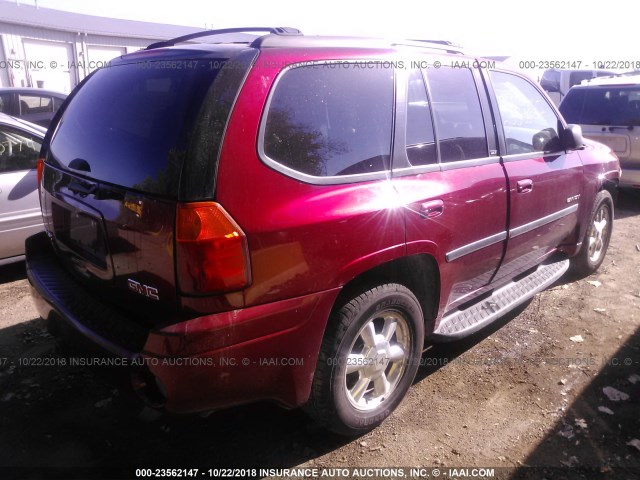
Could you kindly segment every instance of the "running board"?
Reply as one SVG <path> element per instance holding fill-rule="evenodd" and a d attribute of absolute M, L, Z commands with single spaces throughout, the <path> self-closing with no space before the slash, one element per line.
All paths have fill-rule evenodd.
<path fill-rule="evenodd" d="M 463 310 L 455 310 L 442 318 L 438 327 L 432 334 L 432 340 L 442 342 L 458 340 L 478 331 L 531 298 L 537 293 L 547 288 L 560 278 L 569 269 L 569 259 L 539 265 L 535 271 L 518 281 L 513 281 L 498 289 L 490 296 Z"/>

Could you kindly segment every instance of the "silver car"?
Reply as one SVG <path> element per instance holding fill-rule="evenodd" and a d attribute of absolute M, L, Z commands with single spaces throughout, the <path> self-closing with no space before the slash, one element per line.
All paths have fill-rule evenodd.
<path fill-rule="evenodd" d="M 37 184 L 37 161 L 42 141 L 46 131 L 44 128 L 0 113 L 0 265 L 15 262 L 24 259 L 24 247 L 25 239 L 43 229 Z"/>
<path fill-rule="evenodd" d="M 640 75 L 620 75 L 593 79 L 571 88 L 558 108 L 568 123 L 581 125 L 584 136 L 605 144 L 613 150 L 619 158 L 622 171 L 620 187 L 640 188 Z"/>

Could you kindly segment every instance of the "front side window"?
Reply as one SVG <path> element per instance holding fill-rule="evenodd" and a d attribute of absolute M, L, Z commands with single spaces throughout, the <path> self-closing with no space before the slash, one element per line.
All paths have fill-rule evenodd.
<path fill-rule="evenodd" d="M 37 160 L 41 145 L 41 140 L 36 137 L 16 129 L 4 126 L 0 126 L 0 173 L 7 173 L 32 169 L 36 168 Z"/>
<path fill-rule="evenodd" d="M 521 154 L 535 152 L 546 152 L 559 150 L 561 146 L 558 134 L 559 126 L 559 121 L 556 115 L 543 96 L 534 86 L 524 79 L 515 75 L 501 72 L 491 71 L 490 75 L 497 100 L 506 142 L 507 154 Z"/>
<path fill-rule="evenodd" d="M 382 64 L 373 67 L 355 64 L 318 64 L 295 67 L 286 71 L 279 80 L 272 95 L 263 129 L 263 153 L 268 159 L 303 174 L 320 177 L 327 177 L 382 172 L 389 168 L 392 128 L 394 88 L 394 70 Z"/>
<path fill-rule="evenodd" d="M 482 158 L 489 156 L 485 127 L 478 94 L 472 72 L 467 68 L 453 68 L 443 67 L 438 69 L 428 69 L 427 75 L 440 151 L 441 162 L 449 162 Z"/>

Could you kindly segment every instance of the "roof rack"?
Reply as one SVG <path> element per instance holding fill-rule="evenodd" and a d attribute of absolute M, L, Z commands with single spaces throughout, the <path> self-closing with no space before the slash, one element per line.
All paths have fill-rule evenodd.
<path fill-rule="evenodd" d="M 459 45 L 447 40 L 441 40 L 421 39 L 407 39 L 413 42 L 436 43 L 434 44 L 446 45 L 454 47 L 460 47 L 460 45 Z"/>
<path fill-rule="evenodd" d="M 431 43 L 427 41 L 403 40 L 399 40 L 370 37 L 331 36 L 279 35 L 265 35 L 257 38 L 251 44 L 252 48 L 289 47 L 307 48 L 324 47 L 347 47 L 380 48 L 410 47 L 422 49 L 429 49 L 442 52 L 462 54 L 463 49 L 448 42 L 443 41 Z"/>
<path fill-rule="evenodd" d="M 422 40 L 408 39 L 410 40 L 397 41 L 392 43 L 393 46 L 398 46 L 422 48 L 445 51 L 446 53 L 463 54 L 464 52 L 463 47 L 450 41 L 442 40 Z"/>
<path fill-rule="evenodd" d="M 596 77 L 583 80 L 578 86 L 617 86 L 638 85 L 640 82 L 640 73 L 636 72 L 625 72 L 625 73 Z"/>
<path fill-rule="evenodd" d="M 302 35 L 301 31 L 297 29 L 288 27 L 240 27 L 236 28 L 232 28 L 202 31 L 189 34 L 168 40 L 154 43 L 148 46 L 146 50 L 156 49 L 157 48 L 168 47 L 191 40 L 202 37 L 236 33 L 264 32 L 279 35 Z"/>

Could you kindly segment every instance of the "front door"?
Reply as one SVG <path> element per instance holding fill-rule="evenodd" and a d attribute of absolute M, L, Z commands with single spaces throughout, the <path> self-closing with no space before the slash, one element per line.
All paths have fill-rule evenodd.
<path fill-rule="evenodd" d="M 498 107 L 497 117 L 502 161 L 508 175 L 509 193 L 509 217 L 507 250 L 496 279 L 514 276 L 537 264 L 557 246 L 569 242 L 576 243 L 574 236 L 578 219 L 579 199 L 582 193 L 582 164 L 577 152 L 567 152 L 562 149 L 559 133 L 563 128 L 562 122 L 541 91 L 525 78 L 509 72 L 491 71 L 489 77 Z"/>

